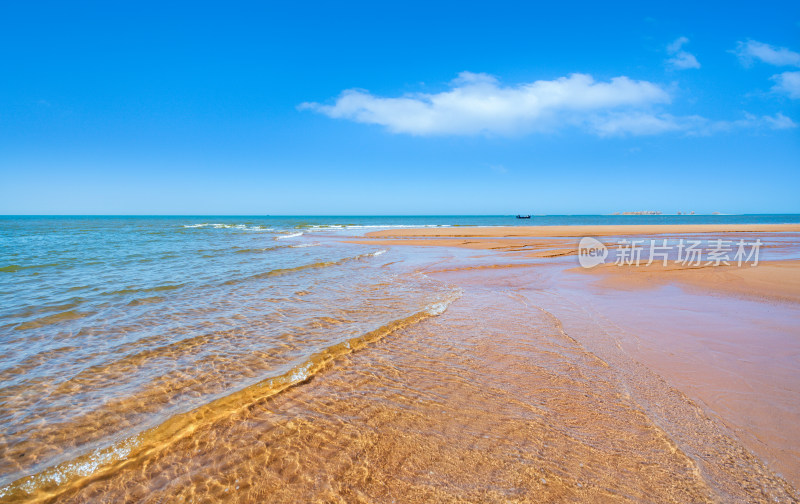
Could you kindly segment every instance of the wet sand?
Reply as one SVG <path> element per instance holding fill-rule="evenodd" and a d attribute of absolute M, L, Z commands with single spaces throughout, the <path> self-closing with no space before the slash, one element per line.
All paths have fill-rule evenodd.
<path fill-rule="evenodd" d="M 600 338 L 596 328 L 566 328 L 554 314 L 535 305 L 536 292 L 508 287 L 515 282 L 511 269 L 479 269 L 436 274 L 463 287 L 463 295 L 441 315 L 403 328 L 356 353 L 345 356 L 308 381 L 270 399 L 258 401 L 161 450 L 146 462 L 122 468 L 113 477 L 99 479 L 59 499 L 65 502 L 120 501 L 287 502 L 792 502 L 797 492 L 742 446 L 725 427 L 707 417 L 699 406 L 644 368 L 625 368 L 617 355 L 606 361 L 580 343 L 577 334 Z"/>
<path fill-rule="evenodd" d="M 732 239 L 732 233 L 752 233 L 747 239 L 763 239 L 771 256 L 781 258 L 788 249 L 797 252 L 800 242 L 796 226 L 601 226 L 546 228 L 496 228 L 395 230 L 368 234 L 368 241 L 390 245 L 453 247 L 492 251 L 483 261 L 494 259 L 498 264 L 434 270 L 441 272 L 515 267 L 513 283 L 521 290 L 532 274 L 518 267 L 555 269 L 547 288 L 556 291 L 553 282 L 574 302 L 580 301 L 597 309 L 594 316 L 609 321 L 620 336 L 609 342 L 686 392 L 722 424 L 730 427 L 742 442 L 795 484 L 800 483 L 800 430 L 796 427 L 800 418 L 800 344 L 798 337 L 800 290 L 800 261 L 792 259 L 761 262 L 757 267 L 713 266 L 691 267 L 655 264 L 638 267 L 606 264 L 590 269 L 579 268 L 576 257 L 578 236 L 630 236 L 647 237 L 702 234 L 704 238 Z M 738 318 L 737 325 L 726 322 Z M 544 259 L 532 262 L 526 258 Z"/>
<path fill-rule="evenodd" d="M 432 228 L 389 230 L 367 233 L 364 240 L 350 240 L 354 243 L 372 243 L 384 246 L 403 245 L 434 247 L 454 247 L 502 252 L 517 252 L 531 258 L 554 258 L 576 255 L 578 239 L 584 236 L 654 238 L 669 235 L 691 236 L 700 235 L 707 239 L 724 239 L 731 240 L 745 236 L 750 240 L 761 239 L 768 242 L 770 237 L 778 236 L 791 238 L 789 243 L 766 245 L 773 248 L 796 248 L 800 242 L 800 226 L 791 224 L 769 225 L 668 225 L 590 226 L 548 226 Z M 605 276 L 609 288 L 649 288 L 656 284 L 677 283 L 691 287 L 737 295 L 800 302 L 800 260 L 772 260 L 757 267 L 715 266 L 679 266 L 671 263 L 665 266 L 656 262 L 646 267 L 619 267 L 613 264 L 604 264 L 591 269 L 575 268 L 571 272 Z"/>
<path fill-rule="evenodd" d="M 646 267 L 620 267 L 613 264 L 604 264 L 592 269 L 575 268 L 569 271 L 602 276 L 604 282 L 609 288 L 642 289 L 649 289 L 661 284 L 678 283 L 684 287 L 732 295 L 800 303 L 800 261 L 794 260 L 763 262 L 756 267 L 718 266 L 703 266 L 697 267 L 668 264 L 654 263 Z"/>

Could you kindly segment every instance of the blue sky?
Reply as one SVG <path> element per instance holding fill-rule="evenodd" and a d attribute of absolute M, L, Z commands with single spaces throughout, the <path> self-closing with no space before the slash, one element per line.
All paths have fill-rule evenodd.
<path fill-rule="evenodd" d="M 742 213 L 800 213 L 800 4 L 796 2 L 730 3 L 567 2 L 535 5 L 527 2 L 263 3 L 28 2 L 0 4 L 0 214 L 501 214 L 518 213 L 577 214 L 643 210 Z"/>

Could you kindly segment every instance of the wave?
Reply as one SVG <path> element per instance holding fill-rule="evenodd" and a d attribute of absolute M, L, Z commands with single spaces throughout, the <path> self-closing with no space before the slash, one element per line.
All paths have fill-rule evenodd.
<path fill-rule="evenodd" d="M 105 292 L 101 294 L 108 295 L 120 295 L 155 292 L 160 292 L 178 289 L 182 287 L 187 284 L 180 283 L 182 284 L 169 284 L 161 285 L 153 287 L 145 288 L 137 288 L 123 289 L 115 291 Z"/>
<path fill-rule="evenodd" d="M 165 298 L 161 296 L 152 296 L 150 297 L 138 298 L 133 300 L 128 303 L 128 306 L 138 306 L 155 303 L 161 302 L 165 300 Z"/>
<path fill-rule="evenodd" d="M 292 387 L 306 382 L 340 357 L 360 350 L 367 346 L 380 340 L 394 332 L 444 312 L 450 304 L 462 295 L 460 291 L 455 291 L 447 298 L 427 306 L 414 314 L 393 321 L 363 335 L 342 341 L 313 354 L 304 361 L 281 375 L 270 377 L 227 395 L 219 397 L 206 404 L 187 412 L 175 415 L 159 425 L 135 435 L 33 474 L 18 479 L 0 488 L 0 498 L 16 501 L 53 501 L 66 492 L 83 487 L 90 483 L 110 476 L 124 467 L 130 467 L 144 463 L 147 459 L 180 440 L 189 437 L 200 428 L 226 418 L 256 403 L 270 398 Z"/>
<path fill-rule="evenodd" d="M 276 240 L 283 239 L 293 238 L 298 237 L 303 235 L 303 231 L 299 232 L 298 232 L 285 235 L 281 236 L 276 236 L 275 238 Z"/>
<path fill-rule="evenodd" d="M 309 247 L 318 246 L 321 244 L 319 243 L 313 242 L 315 243 L 306 243 L 294 245 L 291 245 L 288 247 L 293 248 L 304 248 Z"/>
<path fill-rule="evenodd" d="M 308 264 L 290 268 L 280 268 L 252 275 L 247 277 L 225 281 L 222 285 L 233 285 L 252 280 L 257 280 L 292 273 L 310 269 L 314 269 L 323 268 L 340 264 L 340 261 L 327 261 Z"/>
<path fill-rule="evenodd" d="M 16 318 L 26 318 L 31 317 L 45 313 L 57 311 L 60 312 L 65 312 L 76 308 L 86 302 L 86 298 L 82 297 L 73 297 L 63 301 L 62 304 L 38 306 L 31 306 L 24 308 L 20 311 L 10 314 Z"/>
<path fill-rule="evenodd" d="M 47 263 L 49 264 L 31 265 L 24 266 L 13 264 L 6 266 L 0 268 L 0 272 L 12 273 L 23 270 L 30 269 L 34 269 L 51 267 L 60 265 L 60 263 Z"/>
<path fill-rule="evenodd" d="M 181 226 L 184 228 L 202 228 L 209 227 L 215 229 L 231 229 L 255 231 L 272 231 L 274 228 L 262 226 L 261 225 L 255 226 L 250 226 L 243 224 L 235 224 L 213 223 L 203 223 L 199 224 L 188 224 Z"/>
<path fill-rule="evenodd" d="M 83 318 L 94 314 L 94 312 L 83 312 L 76 310 L 70 310 L 61 312 L 42 317 L 29 321 L 21 323 L 13 328 L 16 330 L 24 330 L 33 329 L 66 321 L 75 320 Z"/>
<path fill-rule="evenodd" d="M 279 268 L 256 274 L 246 277 L 226 281 L 221 285 L 233 285 L 252 280 L 256 280 L 289 274 L 306 270 L 323 268 L 341 265 L 346 263 L 380 255 L 386 252 L 386 250 L 380 250 L 376 252 L 361 254 L 356 256 L 348 257 L 334 261 L 324 261 L 287 268 Z"/>
<path fill-rule="evenodd" d="M 261 253 L 280 249 L 287 248 L 284 246 L 272 246 L 274 247 L 256 248 L 238 249 L 234 251 L 234 253 L 241 254 Z"/>

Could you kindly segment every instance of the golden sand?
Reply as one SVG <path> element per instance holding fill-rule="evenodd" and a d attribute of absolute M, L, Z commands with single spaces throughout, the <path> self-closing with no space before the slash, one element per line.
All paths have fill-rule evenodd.
<path fill-rule="evenodd" d="M 648 289 L 660 284 L 678 283 L 686 287 L 734 295 L 796 302 L 800 302 L 800 261 L 794 260 L 761 262 L 757 267 L 728 265 L 695 267 L 670 264 L 663 266 L 660 262 L 644 267 L 617 266 L 613 264 L 605 264 L 591 269 L 575 268 L 570 271 L 603 276 L 604 283 L 611 288 L 631 288 Z"/>
<path fill-rule="evenodd" d="M 371 232 L 366 234 L 365 239 L 350 240 L 355 243 L 372 243 L 384 246 L 405 245 L 436 247 L 453 247 L 504 252 L 519 252 L 533 258 L 553 258 L 576 255 L 578 238 L 585 236 L 650 236 L 702 234 L 710 238 L 730 238 L 747 232 L 748 239 L 760 238 L 771 233 L 789 234 L 800 240 L 800 226 L 792 224 L 759 224 L 719 225 L 641 225 L 469 227 L 403 229 Z M 609 287 L 648 288 L 658 284 L 677 282 L 687 286 L 732 294 L 783 300 L 800 301 L 800 260 L 763 262 L 759 267 L 714 266 L 700 267 L 684 267 L 671 264 L 665 267 L 657 263 L 644 267 L 619 267 L 613 264 L 607 264 L 591 269 L 576 268 L 571 271 L 605 276 Z"/>
<path fill-rule="evenodd" d="M 555 269 L 553 275 L 575 274 L 588 280 L 577 283 L 593 293 L 584 300 L 592 302 L 629 291 L 628 302 L 658 293 L 658 287 L 672 284 L 702 296 L 713 295 L 723 299 L 716 315 L 681 318 L 685 310 L 702 310 L 689 300 L 682 309 L 676 304 L 671 311 L 641 303 L 635 309 L 610 302 L 600 317 L 614 319 L 614 329 L 624 328 L 628 335 L 611 342 L 693 395 L 696 400 L 715 410 L 720 422 L 735 429 L 740 440 L 795 483 L 800 482 L 800 431 L 795 427 L 800 419 L 800 364 L 795 357 L 800 351 L 796 337 L 797 319 L 777 330 L 773 319 L 775 302 L 796 306 L 800 298 L 800 260 L 761 261 L 757 266 L 710 266 L 694 267 L 654 264 L 638 267 L 607 264 L 590 269 L 578 268 L 576 257 L 578 236 L 650 236 L 703 234 L 703 238 L 733 239 L 733 233 L 748 233 L 747 240 L 764 239 L 768 244 L 766 250 L 779 252 L 800 247 L 797 225 L 751 225 L 721 226 L 698 226 L 616 226 L 408 229 L 370 233 L 359 243 L 379 243 L 384 246 L 447 247 L 489 251 L 481 257 L 481 264 L 444 267 L 440 264 L 428 269 L 429 273 L 482 274 L 482 282 L 492 284 L 502 277 L 507 288 L 524 289 L 526 284 L 544 283 L 543 289 L 550 289 L 549 275 L 537 280 L 536 271 Z M 726 319 L 725 310 L 732 310 L 748 324 L 745 336 L 730 333 L 714 323 Z M 753 300 L 763 305 L 724 303 L 727 296 Z M 680 324 L 692 325 L 687 336 Z M 796 314 L 797 307 L 786 309 Z"/>

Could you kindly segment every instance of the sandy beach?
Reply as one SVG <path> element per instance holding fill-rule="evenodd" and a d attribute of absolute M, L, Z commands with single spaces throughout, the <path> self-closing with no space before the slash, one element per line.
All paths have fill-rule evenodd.
<path fill-rule="evenodd" d="M 437 228 L 385 230 L 365 234 L 369 240 L 352 240 L 358 243 L 376 243 L 384 246 L 399 245 L 450 247 L 518 253 L 531 258 L 554 258 L 577 255 L 577 242 L 582 236 L 656 238 L 669 235 L 690 237 L 700 235 L 708 239 L 767 239 L 771 236 L 786 236 L 800 241 L 800 226 L 791 224 L 773 224 L 769 225 L 668 225 L 588 226 L 545 226 Z M 646 267 L 620 267 L 613 264 L 604 264 L 592 269 L 573 268 L 572 272 L 604 276 L 608 285 L 620 288 L 649 288 L 656 284 L 677 283 L 687 286 L 742 296 L 761 297 L 777 300 L 800 301 L 800 260 L 773 260 L 756 268 L 723 266 L 716 267 L 702 266 L 696 267 L 671 264 L 665 266 L 657 262 Z M 797 246 L 795 244 L 767 245 L 772 248 Z"/>
<path fill-rule="evenodd" d="M 154 285 L 102 294 L 99 304 L 116 295 L 127 312 L 149 306 L 136 300 L 164 296 L 149 309 L 171 308 L 165 293 L 178 291 L 186 301 L 149 324 L 143 338 L 122 347 L 127 353 L 61 384 L 22 381 L 8 410 L 42 408 L 39 398 L 45 392 L 53 403 L 41 416 L 56 419 L 20 433 L 30 436 L 21 442 L 0 438 L 6 472 L 22 475 L 3 488 L 0 502 L 532 502 L 797 502 L 800 498 L 800 340 L 796 337 L 800 316 L 800 225 L 711 226 L 444 227 L 390 229 L 346 236 L 330 231 L 304 234 L 289 228 L 264 236 L 266 226 L 229 236 L 230 243 L 216 257 L 232 261 L 217 284 L 186 293 L 156 277 Z M 603 238 L 611 254 L 620 251 L 617 241 L 634 236 L 643 239 L 760 240 L 763 244 L 758 264 L 687 267 L 673 264 L 579 267 L 578 240 L 585 235 Z M 203 251 L 240 224 L 190 223 L 183 228 Z M 18 325 L 21 336 L 44 338 L 56 323 L 37 313 Z M 93 389 L 127 386 L 136 391 L 96 405 L 88 400 Z M 18 377 L 42 368 L 45 360 L 31 358 L 6 373 Z M 155 378 L 137 390 L 130 380 L 149 365 Z M 95 408 L 66 415 L 63 403 L 83 400 Z M 93 328 L 100 341 L 112 341 L 116 324 Z M 279 253 L 283 259 L 265 267 L 265 261 Z M 207 266 L 205 258 L 187 277 Z M 177 408 L 187 396 L 192 407 Z M 135 434 L 118 440 L 125 428 Z"/>
<path fill-rule="evenodd" d="M 800 244 L 797 225 L 671 226 L 614 226 L 465 228 L 389 230 L 369 233 L 359 243 L 378 243 L 384 246 L 438 247 L 470 250 L 473 260 L 454 267 L 445 260 L 428 269 L 429 273 L 454 278 L 479 278 L 487 285 L 501 284 L 511 291 L 524 291 L 539 283 L 541 290 L 560 290 L 562 296 L 572 296 L 568 303 L 590 305 L 598 317 L 611 323 L 615 338 L 593 336 L 593 331 L 584 326 L 574 337 L 602 358 L 615 359 L 608 356 L 610 343 L 621 350 L 617 366 L 643 365 L 689 398 L 747 449 L 796 486 L 800 481 L 800 431 L 796 427 L 800 414 L 800 362 L 796 359 L 800 352 L 795 323 L 800 297 L 800 261 L 790 258 Z M 765 244 L 758 267 L 729 265 L 691 267 L 657 263 L 639 267 L 604 264 L 588 270 L 577 266 L 577 239 L 582 236 L 659 238 L 667 235 L 734 240 L 746 235 L 749 240 L 761 239 Z M 687 420 L 675 417 L 667 423 L 681 424 Z M 580 318 L 574 315 L 558 315 L 561 320 Z"/>
<path fill-rule="evenodd" d="M 603 276 L 603 282 L 611 288 L 648 289 L 658 285 L 676 283 L 688 288 L 739 296 L 781 301 L 800 302 L 800 262 L 792 259 L 761 263 L 758 267 L 715 266 L 688 267 L 671 264 L 664 267 L 661 263 L 655 263 L 647 267 L 621 267 L 611 264 L 606 264 L 590 270 L 575 268 L 569 271 Z"/>

